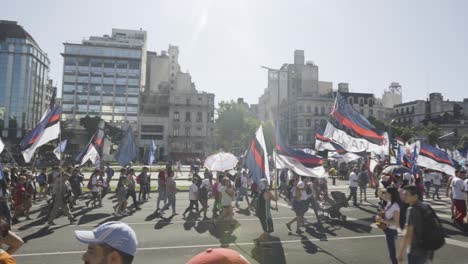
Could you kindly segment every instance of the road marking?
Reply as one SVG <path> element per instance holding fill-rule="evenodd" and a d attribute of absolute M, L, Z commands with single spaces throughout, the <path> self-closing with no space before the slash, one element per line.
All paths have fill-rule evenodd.
<path fill-rule="evenodd" d="M 176 246 L 156 247 L 138 248 L 137 251 L 144 251 L 161 250 L 176 249 L 201 248 L 220 247 L 220 243 L 216 244 L 208 244 L 190 245 Z M 306 238 L 309 242 L 319 242 L 338 241 L 345 240 L 362 239 L 381 238 L 386 236 L 384 235 L 367 235 L 362 236 L 336 237 L 325 239 Z M 81 254 L 86 251 L 66 251 L 62 252 L 58 251 L 56 252 L 28 253 L 22 254 L 17 254 L 12 256 L 17 257 L 26 257 L 37 256 L 58 255 Z M 263 244 L 282 244 L 301 243 L 305 241 L 301 239 L 302 240 L 296 240 L 274 241 L 268 242 Z M 255 245 L 255 242 L 244 242 L 242 243 L 232 243 L 232 245 L 241 246 L 251 245 Z"/>

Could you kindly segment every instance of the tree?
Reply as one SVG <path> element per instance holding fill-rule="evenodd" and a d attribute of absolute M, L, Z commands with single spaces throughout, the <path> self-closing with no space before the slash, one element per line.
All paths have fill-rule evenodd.
<path fill-rule="evenodd" d="M 424 127 L 422 132 L 427 138 L 427 142 L 432 145 L 435 145 L 439 143 L 439 138 L 441 135 L 440 129 L 437 125 L 433 124 L 430 124 Z"/>
<path fill-rule="evenodd" d="M 376 127 L 377 130 L 382 131 L 386 131 L 388 128 L 389 127 L 385 125 L 385 123 L 377 119 L 373 116 L 370 116 L 368 119 L 369 122 Z"/>
<path fill-rule="evenodd" d="M 230 101 L 221 101 L 217 110 L 217 117 L 215 121 L 215 137 L 216 147 L 228 152 L 232 152 L 236 154 L 241 154 L 246 150 L 249 143 L 260 123 L 257 119 L 249 114 L 245 106 L 238 104 L 232 100 Z"/>
<path fill-rule="evenodd" d="M 85 129 L 87 132 L 87 138 L 91 138 L 93 136 L 97 129 L 99 124 L 102 120 L 99 116 L 91 117 L 88 115 L 86 115 L 86 116 L 80 119 L 80 125 L 85 128 Z"/>

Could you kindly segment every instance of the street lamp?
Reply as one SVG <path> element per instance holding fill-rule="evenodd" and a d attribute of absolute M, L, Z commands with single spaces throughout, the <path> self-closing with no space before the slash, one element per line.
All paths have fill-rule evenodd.
<path fill-rule="evenodd" d="M 456 132 L 451 132 L 449 133 L 441 136 L 437 139 L 441 139 L 449 136 L 454 134 Z"/>

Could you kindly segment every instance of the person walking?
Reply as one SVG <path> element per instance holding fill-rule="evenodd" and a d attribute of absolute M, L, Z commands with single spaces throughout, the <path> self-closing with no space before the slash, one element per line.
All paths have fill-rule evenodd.
<path fill-rule="evenodd" d="M 160 170 L 158 176 L 158 196 L 157 200 L 156 213 L 158 213 L 160 209 L 160 204 L 161 200 L 163 202 L 163 206 L 167 203 L 166 186 L 166 171 L 162 170 Z M 166 169 L 167 169 L 168 174 L 172 174 L 171 166 L 168 165 Z"/>
<path fill-rule="evenodd" d="M 72 192 L 70 183 L 68 182 L 69 174 L 65 173 L 61 173 L 56 176 L 53 188 L 53 206 L 49 216 L 48 223 L 50 225 L 55 225 L 54 220 L 55 219 L 59 209 L 61 208 L 63 212 L 68 218 L 71 224 L 76 221 L 72 214 L 70 212 L 68 204 L 68 200 Z"/>
<path fill-rule="evenodd" d="M 369 175 L 367 170 L 365 166 L 363 165 L 361 168 L 361 170 L 358 175 L 358 184 L 360 192 L 360 202 L 362 205 L 363 201 L 363 195 L 364 197 L 364 201 L 367 202 L 367 194 L 366 192 L 367 186 L 369 182 Z"/>
<path fill-rule="evenodd" d="M 458 228 L 463 229 L 463 225 L 465 224 L 465 218 L 467 215 L 467 209 L 465 199 L 465 194 L 464 181 L 466 174 L 466 170 L 462 167 L 457 169 L 456 170 L 456 176 L 452 179 L 451 184 L 452 193 L 454 209 L 454 223 Z"/>
<path fill-rule="evenodd" d="M 258 206 L 256 214 L 260 221 L 262 228 L 263 232 L 258 239 L 259 242 L 263 242 L 267 241 L 270 235 L 274 230 L 273 221 L 271 215 L 271 201 L 277 201 L 278 198 L 271 193 L 268 189 L 268 181 L 264 178 L 260 180 L 259 188 L 258 201 Z"/>
<path fill-rule="evenodd" d="M 4 218 L 7 222 L 7 223 L 11 225 L 11 211 L 9 203 L 10 198 L 9 191 L 8 183 L 7 183 L 6 179 L 1 179 L 0 182 L 0 218 Z"/>
<path fill-rule="evenodd" d="M 29 217 L 29 212 L 32 206 L 32 201 L 35 190 L 35 187 L 33 181 L 33 177 L 32 172 L 28 170 L 26 173 L 26 181 L 24 184 L 25 189 L 24 210 L 24 214 L 27 220 L 31 220 L 30 215 Z"/>
<path fill-rule="evenodd" d="M 295 222 L 297 222 L 297 226 L 296 231 L 297 234 L 301 234 L 305 232 L 300 229 L 301 226 L 303 226 L 303 222 L 304 216 L 308 209 L 307 201 L 308 197 L 307 193 L 305 189 L 305 184 L 303 181 L 299 181 L 295 187 L 292 192 L 294 194 L 292 200 L 293 198 L 292 203 L 293 209 L 296 215 L 296 217 L 286 224 L 288 230 L 291 231 L 291 225 Z"/>
<path fill-rule="evenodd" d="M 376 222 L 384 224 L 381 227 L 385 233 L 386 241 L 390 259 L 392 264 L 398 264 L 396 252 L 396 242 L 398 235 L 398 229 L 400 225 L 400 206 L 401 202 L 400 198 L 400 194 L 397 188 L 392 186 L 383 191 L 382 199 L 386 201 L 386 205 L 384 209 L 376 217 Z"/>
<path fill-rule="evenodd" d="M 239 185 L 235 204 L 236 207 L 239 207 L 239 201 L 240 201 L 244 198 L 245 198 L 248 206 L 247 208 L 248 210 L 251 206 L 248 196 L 248 183 L 247 172 L 245 171 L 243 171 L 240 176 L 238 180 L 239 181 Z"/>
<path fill-rule="evenodd" d="M 129 199 L 127 198 L 132 197 L 133 203 L 133 205 L 136 210 L 140 210 L 141 209 L 138 204 L 138 202 L 136 198 L 136 193 L 135 189 L 136 187 L 135 172 L 133 168 L 132 168 L 128 170 L 127 181 L 127 190 L 126 199 Z"/>
<path fill-rule="evenodd" d="M 210 179 L 203 179 L 199 189 L 199 196 L 198 196 L 201 206 L 202 206 L 201 211 L 202 213 L 203 211 L 203 219 L 205 219 L 207 218 L 206 213 L 207 215 L 208 203 L 209 194 L 211 191 L 212 187 Z"/>
<path fill-rule="evenodd" d="M 126 176 L 122 175 L 120 177 L 118 182 L 116 191 L 117 195 L 117 204 L 114 208 L 114 215 L 118 217 L 127 215 L 126 209 L 127 207 L 127 188 L 126 184 L 127 180 L 126 181 Z"/>
<path fill-rule="evenodd" d="M 222 187 L 220 192 L 221 194 L 221 200 L 222 212 L 220 218 L 220 220 L 228 222 L 229 226 L 233 224 L 233 212 L 232 203 L 234 199 L 235 195 L 235 191 L 233 187 L 229 178 L 228 177 L 224 177 L 222 181 Z"/>
<path fill-rule="evenodd" d="M 419 238 L 421 237 L 423 230 L 423 216 L 421 208 L 428 207 L 428 205 L 422 203 L 422 195 L 423 195 L 417 187 L 413 185 L 409 185 L 404 188 L 406 194 L 405 197 L 405 202 L 410 205 L 407 212 L 407 218 L 405 227 L 406 233 L 400 245 L 400 250 L 397 259 L 402 264 L 406 253 L 408 264 L 419 264 L 430 263 L 433 258 L 433 251 L 422 249 L 419 245 Z"/>
<path fill-rule="evenodd" d="M 100 184 L 99 180 L 100 170 L 96 168 L 90 177 L 87 187 L 91 192 L 91 198 L 85 203 L 87 208 L 92 201 L 92 206 L 96 208 L 97 206 L 101 207 L 102 203 L 100 195 L 100 188 L 99 184 Z"/>
<path fill-rule="evenodd" d="M 423 180 L 425 189 L 426 199 L 429 199 L 430 197 L 430 191 L 432 183 L 431 184 L 433 174 L 430 170 L 426 169 L 423 174 Z"/>
<path fill-rule="evenodd" d="M 199 189 L 196 183 L 198 181 L 197 180 L 193 178 L 192 181 L 192 183 L 189 189 L 189 199 L 190 203 L 182 215 L 184 220 L 186 217 L 186 213 L 191 212 L 194 208 L 196 211 L 198 215 L 199 213 L 198 201 L 199 197 Z"/>
<path fill-rule="evenodd" d="M 13 196 L 12 194 L 13 200 L 12 202 L 14 206 L 14 214 L 12 220 L 12 224 L 17 224 L 15 223 L 19 222 L 18 218 L 24 215 L 24 207 L 26 194 L 26 190 L 24 186 L 24 185 L 26 181 L 26 177 L 22 176 L 20 176 L 18 181 L 13 190 Z"/>
<path fill-rule="evenodd" d="M 36 178 L 36 180 L 39 185 L 39 194 L 44 198 L 46 197 L 47 183 L 47 169 L 43 167 L 40 173 Z"/>
<path fill-rule="evenodd" d="M 170 173 L 167 178 L 166 181 L 166 193 L 168 201 L 161 210 L 160 214 L 163 215 L 165 210 L 167 210 L 170 206 L 172 209 L 172 216 L 173 216 L 177 215 L 176 208 L 176 194 L 178 190 L 177 187 L 176 183 L 173 178 L 174 178 L 174 174 Z"/>
<path fill-rule="evenodd" d="M 319 205 L 316 199 L 316 195 L 317 189 L 314 185 L 318 185 L 318 181 L 313 181 L 312 178 L 308 178 L 305 184 L 306 184 L 306 187 L 305 187 L 307 195 L 308 195 L 308 202 L 307 206 L 313 209 L 315 215 L 318 223 L 322 222 L 321 221 L 319 213 L 318 214 Z"/>
<path fill-rule="evenodd" d="M 139 176 L 138 174 L 137 180 L 140 186 L 140 188 L 138 198 L 139 202 L 142 199 L 146 201 L 147 200 L 148 188 L 147 190 L 149 182 L 148 181 L 148 167 L 143 167 L 142 171 Z"/>
<path fill-rule="evenodd" d="M 357 194 L 358 182 L 358 178 L 357 173 L 358 171 L 356 167 L 355 166 L 349 176 L 349 187 L 350 193 L 347 200 L 351 200 L 352 197 L 353 199 L 353 205 L 356 206 L 357 206 Z"/>
<path fill-rule="evenodd" d="M 440 172 L 434 171 L 432 175 L 432 182 L 434 186 L 434 192 L 432 196 L 432 199 L 435 200 L 436 195 L 437 197 L 437 199 L 440 200 L 439 192 L 441 185 L 442 175 Z"/>

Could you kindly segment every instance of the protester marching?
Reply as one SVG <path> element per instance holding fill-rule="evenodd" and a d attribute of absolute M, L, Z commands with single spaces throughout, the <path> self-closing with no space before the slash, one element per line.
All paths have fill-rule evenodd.
<path fill-rule="evenodd" d="M 318 225 L 336 219 L 343 222 L 348 218 L 340 211 L 351 200 L 354 207 L 373 205 L 376 210 L 375 222 L 384 234 L 390 262 L 395 263 L 407 259 L 408 263 L 427 263 L 444 244 L 444 234 L 437 214 L 425 200 L 440 200 L 443 195 L 439 189 L 446 187 L 446 196 L 450 198 L 453 224 L 462 231 L 468 231 L 467 216 L 468 183 L 464 161 L 455 161 L 443 150 L 422 141 L 397 147 L 411 150 L 408 155 L 396 155 L 392 164 L 388 134 L 378 130 L 338 94 L 324 133 L 317 134 L 315 150 L 311 152 L 293 148 L 282 137 L 279 123 L 276 128 L 276 138 L 273 153 L 267 149 L 262 126 L 253 135 L 245 153 L 241 157 L 222 151 L 197 162 L 193 160 L 189 165 L 188 207 L 182 212 L 177 211 L 180 195 L 180 179 L 184 177 L 182 161 L 157 166 L 157 178 L 153 166 L 156 145 L 152 145 L 148 164 L 137 168 L 138 147 L 130 127 L 123 132 L 123 137 L 115 156 L 118 166 L 103 160 L 103 147 L 105 138 L 104 125 L 100 124 L 87 145 L 76 158 L 74 164 L 66 164 L 61 160 L 62 144 L 58 153 L 59 166 L 37 168 L 12 164 L 2 167 L 0 174 L 0 228 L 2 237 L 10 237 L 10 248 L 0 252 L 0 258 L 7 258 L 21 247 L 22 240 L 11 232 L 11 227 L 30 220 L 31 205 L 44 205 L 48 227 L 55 225 L 55 220 L 64 214 L 72 225 L 78 222 L 81 214 L 69 209 L 85 204 L 85 210 L 94 211 L 104 206 L 103 200 L 114 198 L 113 213 L 123 222 L 106 222 L 92 231 L 74 231 L 79 242 L 91 245 L 83 256 L 85 262 L 95 261 L 102 263 L 131 263 L 138 255 L 136 232 L 122 219 L 134 213 L 150 200 L 153 187 L 157 188 L 156 202 L 154 216 L 159 219 L 170 219 L 181 213 L 184 219 L 201 222 L 210 219 L 209 223 L 216 228 L 231 233 L 242 225 L 236 220 L 236 213 L 255 214 L 259 221 L 257 245 L 267 247 L 275 230 L 287 228 L 290 235 L 302 235 L 311 223 L 308 211 L 312 209 Z M 60 107 L 53 106 L 39 125 L 27 135 L 20 145 L 26 162 L 31 161 L 37 148 L 53 140 L 61 142 L 59 125 Z M 289 206 L 296 216 L 283 225 L 275 225 L 271 210 L 281 210 Z M 329 176 L 339 177 L 348 182 L 348 192 L 329 191 Z M 371 204 L 367 192 L 367 188 L 375 188 L 378 204 Z M 207 263 L 199 260 L 215 254 L 208 251 L 193 259 L 188 263 Z M 92 163 L 94 167 L 89 177 L 84 177 L 88 172 L 87 164 Z M 427 228 L 431 228 L 432 238 L 426 236 Z M 105 197 L 109 192 L 116 193 L 111 198 Z M 203 179 L 199 172 L 203 163 Z M 169 208 L 172 212 L 168 218 L 166 212 Z M 133 203 L 129 207 L 129 197 Z M 120 262 L 110 260 L 119 258 Z"/>

